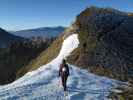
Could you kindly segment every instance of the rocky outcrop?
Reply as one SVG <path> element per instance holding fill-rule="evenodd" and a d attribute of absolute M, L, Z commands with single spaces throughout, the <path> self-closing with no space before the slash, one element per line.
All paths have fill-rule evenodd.
<path fill-rule="evenodd" d="M 126 13 L 109 8 L 104 8 L 90 7 L 92 8 L 88 8 L 82 12 L 78 15 L 75 23 L 76 27 L 76 31 L 79 35 L 80 45 L 78 49 L 74 51 L 68 59 L 70 62 L 75 64 L 79 66 L 84 66 L 84 68 L 89 68 L 89 70 L 93 72 L 101 75 L 105 75 L 123 80 L 131 79 L 133 75 L 133 25 L 133 17 L 127 13 Z"/>

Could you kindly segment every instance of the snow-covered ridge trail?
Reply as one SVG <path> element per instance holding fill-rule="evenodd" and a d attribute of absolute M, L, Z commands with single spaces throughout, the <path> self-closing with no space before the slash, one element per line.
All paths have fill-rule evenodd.
<path fill-rule="evenodd" d="M 54 60 L 47 64 L 42 66 L 38 69 L 34 71 L 28 73 L 19 79 L 12 83 L 7 85 L 1 86 L 0 87 L 0 100 L 46 100 L 108 100 L 107 97 L 110 91 L 118 85 L 122 84 L 124 83 L 115 80 L 109 79 L 105 77 L 101 77 L 90 73 L 88 73 L 88 71 L 78 68 L 72 65 L 69 65 L 70 69 L 70 76 L 68 79 L 68 84 L 67 82 L 68 88 L 68 96 L 66 97 L 65 98 L 64 93 L 60 82 L 60 78 L 58 77 L 58 73 L 59 65 L 64 57 L 66 57 L 76 48 L 77 48 L 79 43 L 77 34 L 74 34 L 65 39 L 64 42 L 63 42 L 61 50 L 59 54 Z"/>

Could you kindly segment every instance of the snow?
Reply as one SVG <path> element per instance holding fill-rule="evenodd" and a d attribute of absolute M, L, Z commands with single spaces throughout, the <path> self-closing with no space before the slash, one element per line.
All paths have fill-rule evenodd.
<path fill-rule="evenodd" d="M 10 84 L 2 86 L 0 86 L 0 99 L 3 100 L 50 100 L 97 100 L 108 100 L 107 96 L 108 96 L 112 89 L 113 89 L 119 85 L 124 84 L 122 82 L 111 79 L 105 77 L 101 77 L 90 73 L 86 70 L 85 69 L 81 69 L 73 65 L 69 65 L 70 69 L 70 76 L 68 79 L 68 84 L 67 82 L 68 88 L 68 94 L 69 95 L 65 96 L 64 95 L 63 89 L 61 85 L 61 81 L 59 77 L 58 76 L 59 65 L 61 62 L 63 58 L 65 58 L 70 55 L 71 52 L 76 48 L 77 48 L 79 43 L 77 34 L 72 34 L 72 35 L 65 39 L 62 45 L 62 47 L 59 54 L 54 60 L 47 64 L 42 66 L 38 69 L 34 71 L 30 72 L 26 74 L 22 77 L 14 82 Z"/>

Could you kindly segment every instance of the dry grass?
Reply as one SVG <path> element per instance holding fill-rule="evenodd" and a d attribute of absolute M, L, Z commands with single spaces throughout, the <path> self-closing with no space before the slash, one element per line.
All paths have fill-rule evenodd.
<path fill-rule="evenodd" d="M 34 70 L 45 64 L 49 62 L 57 56 L 60 50 L 63 40 L 62 36 L 60 37 L 54 41 L 51 45 L 47 50 L 42 52 L 37 58 L 31 61 L 28 65 L 23 67 L 18 71 L 16 75 L 17 77 L 18 78 L 22 76 L 26 73 L 30 71 Z"/>

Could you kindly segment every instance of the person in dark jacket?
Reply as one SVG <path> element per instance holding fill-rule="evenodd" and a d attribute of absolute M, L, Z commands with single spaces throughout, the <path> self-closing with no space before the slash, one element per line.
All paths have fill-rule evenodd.
<path fill-rule="evenodd" d="M 61 65 L 60 64 L 59 72 L 59 76 L 61 76 L 63 88 L 64 88 L 64 91 L 66 91 L 67 85 L 66 87 L 67 81 L 67 79 L 69 75 L 69 69 L 68 64 L 67 64 L 65 59 L 63 59 L 63 61 Z"/>

